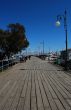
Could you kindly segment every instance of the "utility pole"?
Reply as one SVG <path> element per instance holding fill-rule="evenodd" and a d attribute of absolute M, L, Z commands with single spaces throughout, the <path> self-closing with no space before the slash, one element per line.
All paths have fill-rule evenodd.
<path fill-rule="evenodd" d="M 44 54 L 44 39 L 43 41 L 43 56 Z"/>

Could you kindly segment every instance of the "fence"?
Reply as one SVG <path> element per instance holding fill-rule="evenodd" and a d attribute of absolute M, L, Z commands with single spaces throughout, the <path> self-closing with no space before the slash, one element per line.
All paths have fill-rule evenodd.
<path fill-rule="evenodd" d="M 11 59 L 7 59 L 0 61 L 0 71 L 2 71 L 10 67 L 11 66 L 12 66 L 17 63 L 19 62 L 19 60 L 10 58 Z"/>

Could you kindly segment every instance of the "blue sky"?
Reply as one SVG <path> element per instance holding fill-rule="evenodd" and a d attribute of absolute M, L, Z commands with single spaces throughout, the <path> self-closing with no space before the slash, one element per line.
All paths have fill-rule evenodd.
<path fill-rule="evenodd" d="M 57 28 L 55 25 L 56 20 L 56 16 L 59 14 L 64 14 L 65 7 L 67 9 L 68 19 L 67 17 L 68 27 L 68 46 L 70 49 L 71 45 L 71 0 L 0 0 L 0 28 L 6 29 L 6 26 L 10 23 L 14 23 L 18 22 L 24 25 L 26 29 L 26 35 L 30 43 L 30 47 L 29 47 L 31 51 L 38 50 L 42 50 L 42 46 L 41 41 L 42 43 L 44 39 L 45 45 L 45 51 L 49 51 L 49 48 L 52 51 L 57 51 L 61 50 L 65 48 L 65 37 L 63 21 L 61 21 L 61 26 Z"/>

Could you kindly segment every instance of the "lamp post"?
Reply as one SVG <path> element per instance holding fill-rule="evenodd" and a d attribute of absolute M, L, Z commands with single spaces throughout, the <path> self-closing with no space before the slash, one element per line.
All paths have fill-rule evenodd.
<path fill-rule="evenodd" d="M 64 22 L 64 28 L 65 32 L 66 42 L 65 41 L 66 45 L 65 56 L 65 70 L 69 69 L 68 68 L 67 60 L 68 58 L 68 51 L 67 53 L 68 45 L 68 41 L 67 28 L 67 11 L 65 9 L 64 14 L 65 15 L 58 15 L 57 18 L 56 26 L 60 26 L 60 22 L 63 18 Z"/>

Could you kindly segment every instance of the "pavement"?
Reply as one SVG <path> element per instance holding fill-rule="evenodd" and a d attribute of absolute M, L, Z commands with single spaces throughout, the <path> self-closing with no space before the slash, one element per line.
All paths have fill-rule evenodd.
<path fill-rule="evenodd" d="M 56 66 L 49 63 L 48 62 L 35 57 L 31 57 L 31 59 L 26 61 L 25 63 L 19 63 L 12 67 L 7 70 L 3 71 L 5 72 L 0 73 L 0 110 L 71 110 L 71 74 L 68 72 L 64 72 L 63 70 Z"/>

